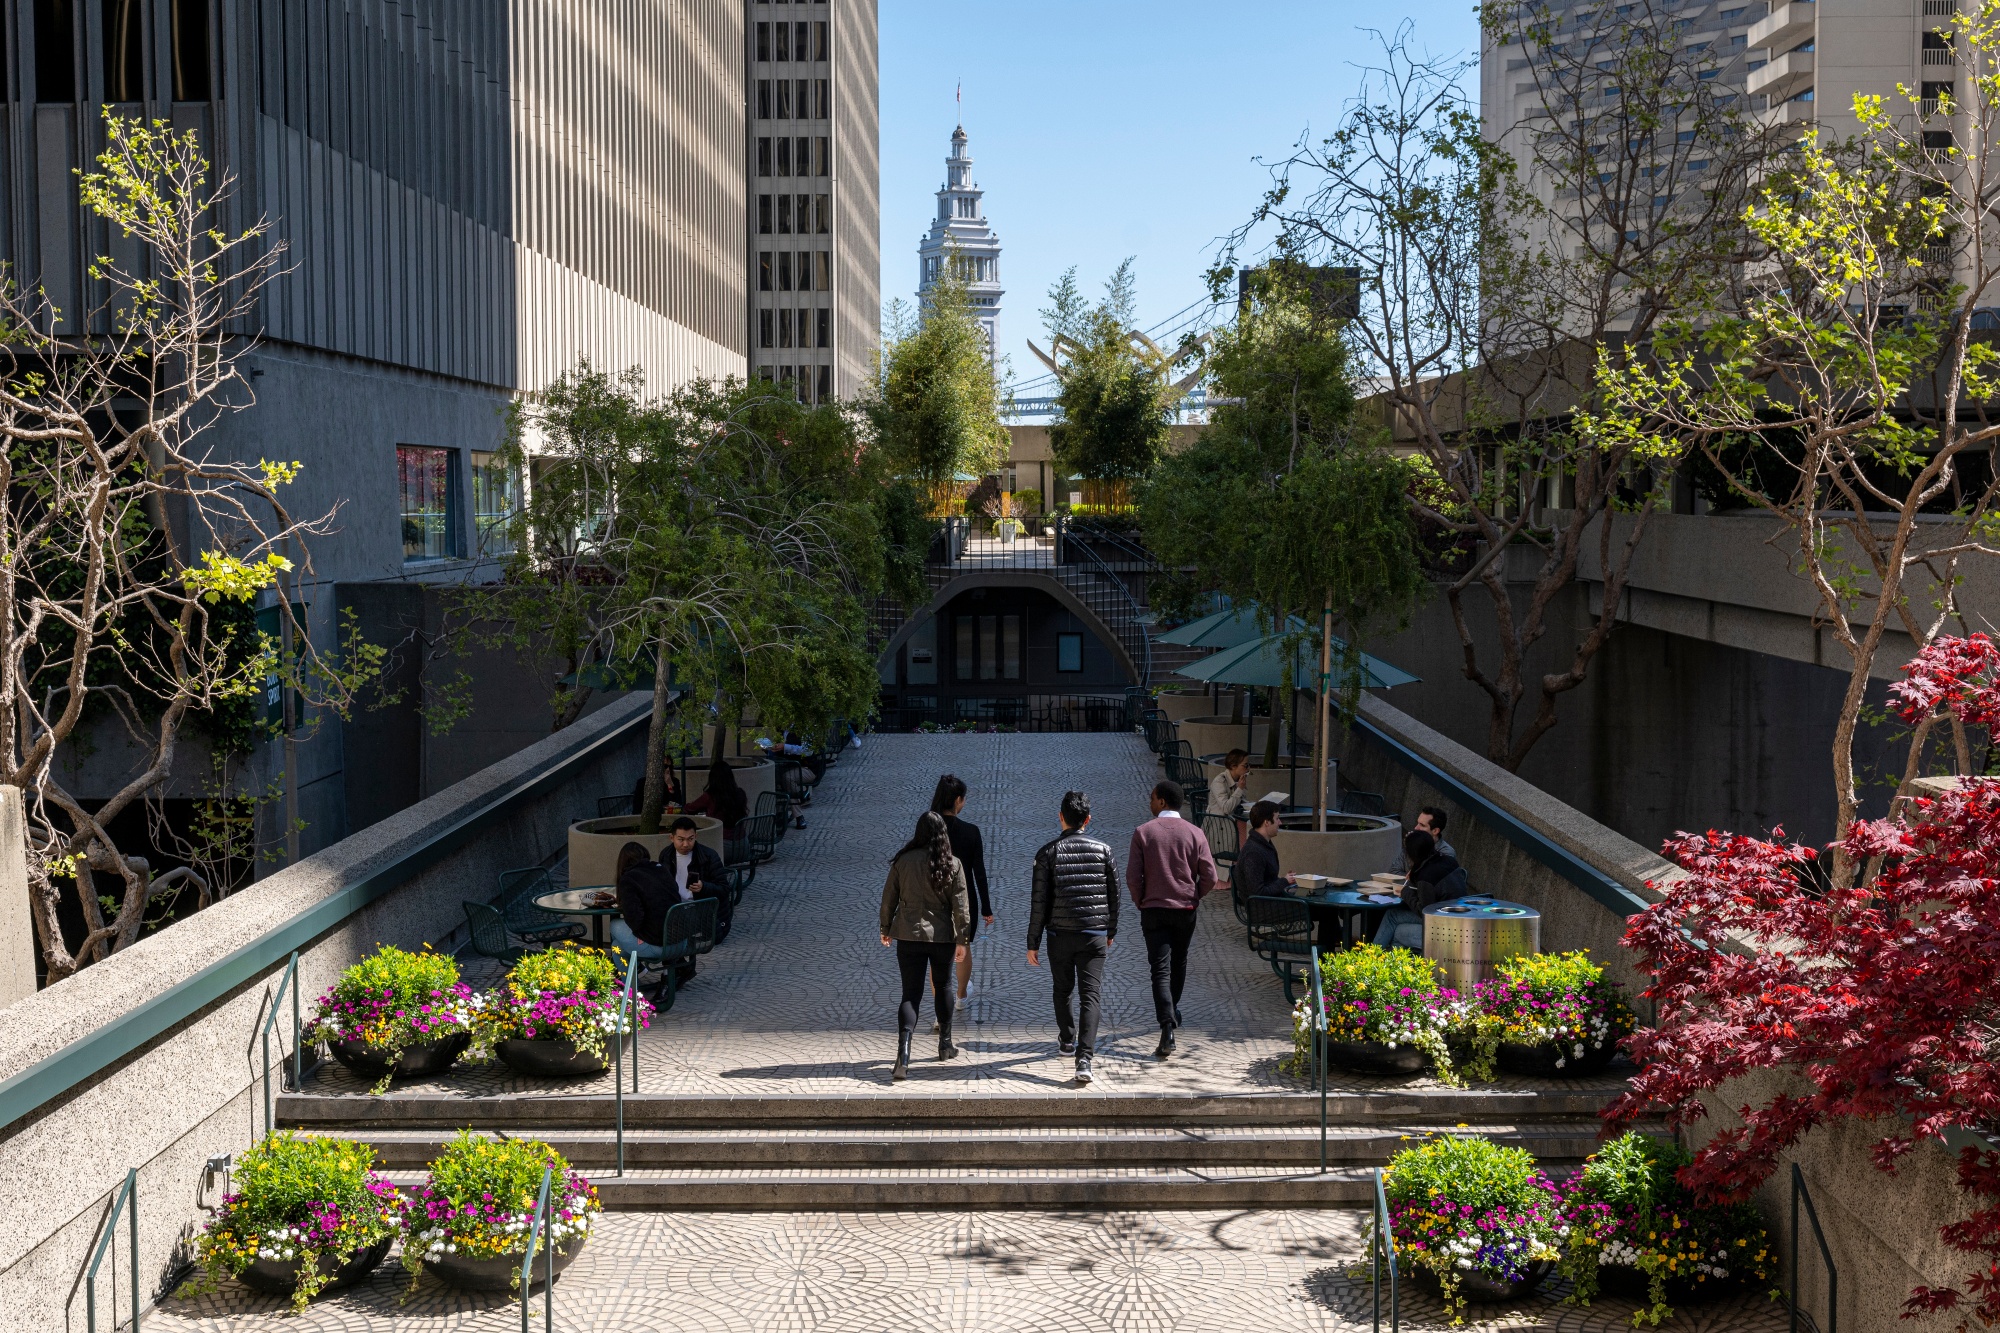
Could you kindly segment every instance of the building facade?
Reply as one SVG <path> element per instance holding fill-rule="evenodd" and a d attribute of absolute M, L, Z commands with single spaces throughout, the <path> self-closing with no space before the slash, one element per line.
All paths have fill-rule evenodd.
<path fill-rule="evenodd" d="M 997 360 L 999 353 L 999 321 L 1004 290 L 1000 275 L 1000 241 L 983 212 L 983 191 L 974 180 L 967 136 L 961 124 L 953 132 L 944 185 L 937 193 L 937 209 L 929 230 L 919 244 L 919 298 L 927 295 L 949 261 L 954 263 L 967 288 L 975 316 L 986 333 L 990 358 Z"/>
<path fill-rule="evenodd" d="M 749 179 L 749 359 L 752 373 L 776 383 L 793 384 L 809 403 L 850 397 L 865 383 L 879 334 L 879 126 L 877 13 L 873 0 L 747 0 L 744 29 L 749 111 L 746 173 Z"/>

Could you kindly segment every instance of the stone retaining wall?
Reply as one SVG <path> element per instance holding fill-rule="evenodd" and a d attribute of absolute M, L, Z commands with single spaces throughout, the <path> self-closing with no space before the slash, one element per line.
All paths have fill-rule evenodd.
<path fill-rule="evenodd" d="M 562 844 L 569 822 L 593 813 L 598 795 L 630 791 L 640 768 L 649 698 L 635 697 L 617 703 L 411 807 L 245 889 L 233 897 L 0 1012 L 0 1077 L 11 1078 L 143 1006 L 367 878 L 412 869 L 408 878 L 300 947 L 299 982 L 308 1004 L 348 965 L 383 943 L 413 948 L 442 939 L 463 921 L 462 901 L 491 899 L 499 871 L 537 863 Z M 255 1139 L 262 1113 L 262 1067 L 256 1032 L 285 965 L 282 955 L 258 976 L 219 997 L 134 1053 L 0 1129 L 0 1175 L 14 1184 L 0 1195 L 0 1308 L 20 1333 L 83 1329 L 83 1276 L 107 1212 L 128 1168 L 138 1166 L 141 1228 L 138 1276 L 149 1304 L 176 1267 L 203 1216 L 194 1209 L 199 1168 L 210 1155 L 241 1152 Z M 497 808 L 501 816 L 437 860 L 426 851 L 462 821 Z M 129 1310 L 130 1265 L 123 1222 L 115 1246 L 119 1303 Z M 550 789 L 530 794 L 515 789 L 572 761 L 576 767 Z M 112 1305 L 109 1260 L 99 1283 L 100 1325 Z M 289 1047 L 289 999 L 276 1026 Z"/>

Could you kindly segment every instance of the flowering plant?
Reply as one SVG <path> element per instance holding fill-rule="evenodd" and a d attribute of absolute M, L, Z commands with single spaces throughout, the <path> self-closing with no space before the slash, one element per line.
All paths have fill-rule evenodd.
<path fill-rule="evenodd" d="M 1365 945 L 1320 956 L 1320 967 L 1328 1036 L 1330 1041 L 1378 1043 L 1393 1048 L 1408 1045 L 1428 1054 L 1444 1082 L 1461 1085 L 1467 1076 L 1490 1079 L 1493 1041 L 1483 1039 L 1481 1016 L 1457 991 L 1440 987 L 1434 963 L 1410 951 Z M 1303 1073 L 1311 1059 L 1312 1028 L 1311 995 L 1300 998 L 1294 1009 L 1294 1057 L 1286 1068 L 1296 1074 Z M 1451 1038 L 1470 1037 L 1469 1059 L 1455 1062 Z"/>
<path fill-rule="evenodd" d="M 389 1063 L 391 1071 L 404 1049 L 462 1033 L 472 1033 L 485 1000 L 460 981 L 456 960 L 426 950 L 414 953 L 383 945 L 377 953 L 346 969 L 337 983 L 317 1000 L 314 1014 L 303 1034 L 307 1042 L 337 1041 L 362 1044 Z M 389 1087 L 388 1073 L 372 1090 L 379 1094 Z"/>
<path fill-rule="evenodd" d="M 1529 1277 L 1537 1266 L 1557 1260 L 1568 1231 L 1558 1192 L 1525 1149 L 1500 1146 L 1481 1137 L 1442 1137 L 1397 1154 L 1382 1175 L 1391 1238 L 1399 1263 L 1419 1266 L 1437 1279 L 1451 1324 L 1462 1325 L 1465 1303 L 1458 1290 L 1466 1275 L 1477 1274 L 1505 1283 Z"/>
<path fill-rule="evenodd" d="M 1637 1022 L 1617 983 L 1604 980 L 1604 972 L 1583 950 L 1569 953 L 1523 955 L 1495 964 L 1497 976 L 1477 986 L 1477 1007 L 1500 1021 L 1499 1040 L 1502 1044 L 1532 1046 L 1552 1044 L 1559 1048 L 1557 1067 L 1611 1045 L 1634 1030 Z"/>
<path fill-rule="evenodd" d="M 1753 1206 L 1746 1204 L 1703 1206 L 1678 1182 L 1677 1172 L 1693 1158 L 1676 1144 L 1629 1132 L 1594 1153 L 1569 1184 L 1564 1207 L 1571 1228 L 1560 1267 L 1574 1284 L 1570 1300 L 1586 1305 L 1599 1288 L 1599 1266 L 1630 1267 L 1648 1279 L 1648 1305 L 1634 1314 L 1634 1322 L 1658 1325 L 1674 1313 L 1667 1303 L 1670 1286 L 1686 1289 L 1747 1278 L 1763 1282 L 1772 1276 L 1773 1258 L 1767 1233 Z"/>
<path fill-rule="evenodd" d="M 616 963 L 604 950 L 565 943 L 521 958 L 477 1017 L 483 1045 L 509 1039 L 567 1039 L 580 1052 L 599 1059 L 607 1058 L 605 1037 L 629 1031 L 632 1019 L 621 1025 L 619 1010 L 623 995 Z M 653 1007 L 642 996 L 633 996 L 637 1027 L 646 1028 Z"/>
<path fill-rule="evenodd" d="M 528 1139 L 488 1139 L 463 1129 L 439 1153 L 424 1184 L 406 1201 L 402 1217 L 403 1263 L 412 1276 L 412 1290 L 423 1263 L 452 1253 L 476 1260 L 525 1255 L 544 1170 L 553 1169 L 549 1242 L 559 1252 L 584 1242 L 601 1207 L 596 1189 L 547 1144 Z"/>
<path fill-rule="evenodd" d="M 256 1260 L 299 1261 L 293 1296 L 294 1310 L 303 1311 L 340 1265 L 399 1230 L 402 1199 L 394 1185 L 373 1171 L 374 1150 L 366 1144 L 277 1131 L 242 1155 L 232 1173 L 233 1192 L 226 1196 L 196 1242 L 196 1259 L 205 1271 L 195 1290 L 212 1290 L 223 1276 L 238 1276 Z M 321 1258 L 334 1261 L 325 1270 Z"/>

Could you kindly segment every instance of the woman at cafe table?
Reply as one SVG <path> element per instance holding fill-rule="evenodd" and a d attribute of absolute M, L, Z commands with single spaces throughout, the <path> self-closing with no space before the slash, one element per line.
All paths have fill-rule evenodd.
<path fill-rule="evenodd" d="M 1377 947 L 1400 947 L 1421 951 L 1424 944 L 1422 909 L 1435 903 L 1462 896 L 1468 891 L 1467 874 L 1453 856 L 1439 851 L 1435 839 L 1426 830 L 1414 829 L 1404 838 L 1404 852 L 1410 870 L 1403 894 L 1403 904 L 1386 912 L 1374 940 Z"/>

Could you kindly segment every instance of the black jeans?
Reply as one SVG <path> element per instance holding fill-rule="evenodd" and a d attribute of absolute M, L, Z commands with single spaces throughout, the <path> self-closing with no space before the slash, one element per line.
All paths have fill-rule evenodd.
<path fill-rule="evenodd" d="M 1153 993 L 1159 1027 L 1164 1032 L 1178 1028 L 1178 1005 L 1184 989 L 1188 949 L 1194 933 L 1197 913 L 1195 909 L 1143 908 L 1139 913 L 1151 971 Z"/>
<path fill-rule="evenodd" d="M 1065 1044 L 1075 1040 L 1078 1059 L 1092 1057 L 1099 1021 L 1102 978 L 1108 950 L 1106 936 L 1078 931 L 1048 931 L 1047 956 L 1053 979 L 1053 998 L 1060 1039 Z M 1071 996 L 1080 981 L 1080 1022 L 1071 1009 Z"/>
<path fill-rule="evenodd" d="M 955 999 L 955 981 L 953 970 L 956 945 L 950 942 L 927 943 L 898 940 L 896 944 L 896 953 L 902 981 L 902 996 L 899 1011 L 899 1034 L 914 1031 L 918 1023 L 919 1008 L 924 992 L 927 971 L 932 981 L 936 1011 L 941 1031 L 950 1031 Z"/>

